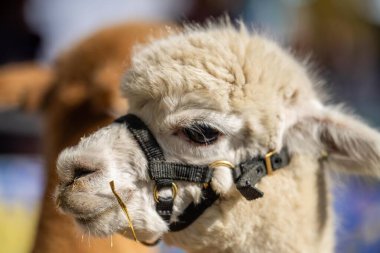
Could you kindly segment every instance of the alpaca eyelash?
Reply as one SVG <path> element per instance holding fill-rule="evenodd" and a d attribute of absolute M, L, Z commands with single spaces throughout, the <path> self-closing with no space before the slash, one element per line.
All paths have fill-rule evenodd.
<path fill-rule="evenodd" d="M 199 123 L 197 124 L 193 124 L 187 127 L 183 127 L 180 131 L 185 138 L 189 141 L 198 145 L 209 145 L 215 143 L 219 138 L 221 134 L 221 132 L 215 128 L 209 125 L 203 123 Z"/>

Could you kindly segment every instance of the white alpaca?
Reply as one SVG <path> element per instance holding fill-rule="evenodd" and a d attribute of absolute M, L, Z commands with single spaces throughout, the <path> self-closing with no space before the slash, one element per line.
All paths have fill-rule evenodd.
<path fill-rule="evenodd" d="M 290 165 L 262 178 L 256 186 L 265 193 L 264 197 L 250 201 L 246 200 L 235 186 L 229 166 L 215 166 L 210 187 L 220 195 L 216 202 L 188 227 L 178 232 L 168 232 L 168 225 L 157 212 L 153 192 L 155 182 L 151 179 L 147 169 L 147 159 L 140 147 L 124 124 L 114 123 L 81 140 L 79 144 L 62 152 L 57 163 L 60 185 L 56 191 L 63 210 L 76 218 L 77 222 L 92 233 L 100 236 L 121 233 L 132 239 L 132 234 L 122 210 L 111 192 L 109 182 L 114 180 L 117 190 L 128 208 L 138 239 L 144 241 L 153 241 L 161 237 L 169 244 L 181 247 L 190 252 L 332 252 L 334 247 L 334 220 L 325 169 L 343 169 L 352 173 L 380 176 L 380 134 L 353 117 L 341 112 L 339 108 L 327 105 L 316 90 L 306 68 L 273 42 L 256 34 L 251 34 L 243 27 L 236 29 L 229 24 L 200 28 L 190 28 L 181 33 L 152 43 L 135 54 L 132 66 L 123 79 L 122 89 L 129 102 L 130 111 L 145 122 L 161 147 L 167 161 L 185 164 L 206 165 L 218 160 L 224 160 L 236 165 L 251 158 L 287 147 L 290 155 Z M 170 222 L 175 222 L 189 204 L 202 202 L 202 184 L 176 181 L 178 189 Z M 173 194 L 169 187 L 159 191 L 159 197 Z M 323 152 L 328 152 L 328 157 L 321 161 Z"/>

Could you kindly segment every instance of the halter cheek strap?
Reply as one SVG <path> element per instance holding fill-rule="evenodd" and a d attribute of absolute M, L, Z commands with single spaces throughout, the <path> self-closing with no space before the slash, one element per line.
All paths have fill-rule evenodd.
<path fill-rule="evenodd" d="M 200 166 L 196 165 L 167 162 L 161 148 L 147 126 L 136 116 L 132 114 L 128 114 L 114 121 L 125 124 L 127 128 L 133 136 L 146 156 L 148 163 L 148 170 L 150 178 L 156 182 L 153 191 L 154 198 L 156 202 L 156 211 L 168 224 L 170 231 L 178 231 L 183 229 L 190 225 L 194 221 L 209 207 L 220 197 L 212 188 L 208 186 L 212 179 L 214 169 L 219 166 L 223 165 L 231 168 L 233 177 L 237 188 L 240 192 L 247 200 L 251 200 L 259 198 L 263 196 L 263 192 L 256 188 L 255 186 L 263 176 L 272 174 L 276 170 L 282 168 L 288 165 L 290 160 L 287 149 L 283 148 L 279 153 L 271 152 L 263 157 L 259 156 L 243 162 L 236 166 L 226 161 L 217 161 L 209 165 Z M 173 211 L 174 200 L 178 190 L 175 181 L 183 181 L 202 184 L 202 200 L 199 204 L 191 203 L 178 218 L 177 222 L 170 222 Z M 162 197 L 157 193 L 164 188 L 171 188 L 173 195 L 166 197 Z"/>

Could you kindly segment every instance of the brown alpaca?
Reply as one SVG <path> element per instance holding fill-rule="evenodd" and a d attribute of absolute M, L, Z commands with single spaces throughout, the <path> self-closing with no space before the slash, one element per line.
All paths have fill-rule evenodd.
<path fill-rule="evenodd" d="M 35 109 L 37 104 L 42 105 L 44 118 L 44 153 L 46 158 L 47 174 L 47 184 L 41 207 L 41 214 L 33 250 L 32 252 L 38 253 L 55 252 L 59 253 L 68 252 L 124 252 L 151 252 L 153 251 L 119 236 L 113 237 L 113 248 L 111 249 L 111 238 L 98 239 L 90 238 L 88 233 L 79 231 L 70 218 L 58 212 L 52 197 L 57 183 L 56 168 L 55 162 L 60 151 L 66 147 L 78 142 L 81 136 L 88 134 L 112 121 L 115 115 L 126 110 L 127 106 L 125 100 L 121 99 L 119 93 L 119 81 L 120 75 L 129 65 L 131 50 L 136 43 L 143 43 L 151 37 L 158 37 L 167 33 L 162 24 L 140 24 L 136 23 L 116 26 L 100 31 L 81 42 L 58 58 L 51 71 L 46 70 L 36 64 L 15 66 L 4 71 L 8 79 L 3 79 L 0 75 L 0 81 L 5 80 L 7 88 L 1 88 L 9 94 L 15 94 L 7 99 L 0 96 L 0 104 L 15 106 L 26 104 L 26 108 Z M 21 78 L 33 72 L 36 77 L 30 78 Z M 28 80 L 34 80 L 33 84 Z M 31 92 L 22 92 L 26 90 Z"/>

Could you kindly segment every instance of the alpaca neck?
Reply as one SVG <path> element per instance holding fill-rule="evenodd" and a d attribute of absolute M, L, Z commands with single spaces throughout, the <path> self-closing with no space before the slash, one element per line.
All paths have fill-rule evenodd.
<path fill-rule="evenodd" d="M 237 191 L 227 199 L 222 198 L 210 208 L 189 228 L 177 233 L 170 233 L 164 238 L 168 243 L 179 246 L 192 253 L 205 252 L 209 253 L 216 252 L 333 252 L 333 228 L 332 223 L 333 219 L 329 197 L 326 192 L 326 183 L 321 183 L 325 177 L 324 173 L 312 159 L 297 157 L 293 157 L 292 161 L 288 168 L 277 172 L 272 176 L 264 177 L 257 186 L 264 192 L 264 197 L 253 201 L 248 201 L 241 197 Z M 327 215 L 320 216 L 322 211 Z"/>

